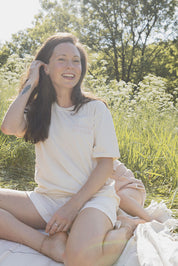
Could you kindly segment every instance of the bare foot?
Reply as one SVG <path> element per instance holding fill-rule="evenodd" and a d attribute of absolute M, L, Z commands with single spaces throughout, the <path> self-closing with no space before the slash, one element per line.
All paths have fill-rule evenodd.
<path fill-rule="evenodd" d="M 142 219 L 138 218 L 131 218 L 127 216 L 123 215 L 120 215 L 117 217 L 118 225 L 116 223 L 116 228 L 119 227 L 117 228 L 122 227 L 126 227 L 131 234 L 133 234 L 134 230 L 136 229 L 137 225 L 141 223 L 145 223 L 146 221 Z"/>
<path fill-rule="evenodd" d="M 45 237 L 41 245 L 41 247 L 40 252 L 58 262 L 64 262 L 64 253 L 66 245 L 67 237 L 68 237 L 67 233 L 63 232 L 59 232 L 51 236 L 45 236 Z"/>

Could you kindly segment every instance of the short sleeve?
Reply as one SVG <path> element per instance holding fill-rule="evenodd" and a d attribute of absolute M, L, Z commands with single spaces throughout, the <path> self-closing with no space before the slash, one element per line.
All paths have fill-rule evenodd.
<path fill-rule="evenodd" d="M 101 101 L 97 101 L 95 102 L 94 123 L 94 137 L 93 156 L 94 158 L 101 157 L 106 157 L 119 158 L 120 156 L 117 139 L 113 122 L 111 114 L 109 110 L 106 105 L 102 102 Z"/>

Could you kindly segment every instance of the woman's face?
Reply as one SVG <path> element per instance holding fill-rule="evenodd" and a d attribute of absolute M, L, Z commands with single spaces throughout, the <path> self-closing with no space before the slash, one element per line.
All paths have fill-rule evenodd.
<path fill-rule="evenodd" d="M 51 57 L 50 58 L 49 63 L 45 66 L 45 70 L 46 74 L 50 76 L 51 80 L 56 91 L 57 92 L 63 90 L 67 90 L 71 93 L 72 90 L 75 85 L 79 82 L 81 75 L 82 68 L 81 65 L 81 60 L 79 51 L 72 43 L 68 42 L 66 43 L 62 43 L 57 45 L 54 49 Z"/>

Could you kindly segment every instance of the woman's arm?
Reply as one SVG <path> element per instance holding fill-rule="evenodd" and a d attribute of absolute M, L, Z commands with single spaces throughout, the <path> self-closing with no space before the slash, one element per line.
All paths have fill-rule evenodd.
<path fill-rule="evenodd" d="M 29 73 L 29 77 L 22 90 L 18 96 L 15 100 L 10 106 L 3 120 L 1 127 L 2 132 L 5 134 L 10 135 L 14 135 L 18 137 L 22 137 L 25 133 L 26 125 L 26 121 L 24 115 L 24 111 L 29 98 L 33 90 L 37 85 L 39 80 L 39 69 L 44 63 L 40 61 L 33 61 L 31 65 Z"/>
<path fill-rule="evenodd" d="M 98 190 L 102 188 L 106 181 L 108 177 L 110 177 L 112 173 L 113 169 L 113 159 L 111 158 L 98 158 L 98 162 L 96 167 L 92 172 L 87 181 L 76 194 L 72 196 L 70 200 L 57 211 L 53 216 L 49 222 L 46 227 L 46 232 L 52 234 L 53 234 L 57 231 L 67 231 L 70 227 L 78 213 L 83 206 Z M 60 226 L 57 229 L 56 224 Z"/>
<path fill-rule="evenodd" d="M 113 167 L 113 158 L 98 158 L 98 162 L 96 167 L 92 172 L 87 181 L 82 187 L 71 199 L 71 201 L 75 206 L 79 211 L 85 203 L 100 189 L 102 188 L 109 176 L 110 177 L 112 175 Z"/>
<path fill-rule="evenodd" d="M 24 110 L 25 108 L 30 95 L 33 89 L 30 79 L 25 84 L 24 88 L 15 100 L 10 106 L 3 120 L 1 127 L 2 132 L 5 134 L 10 135 L 14 135 L 18 137 L 22 137 L 24 135 L 26 127 L 26 123 L 24 115 Z"/>

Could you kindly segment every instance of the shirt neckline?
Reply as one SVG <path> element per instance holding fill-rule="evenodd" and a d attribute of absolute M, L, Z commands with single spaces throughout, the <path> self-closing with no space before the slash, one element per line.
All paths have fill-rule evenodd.
<path fill-rule="evenodd" d="M 74 105 L 69 107 L 63 107 L 59 106 L 57 102 L 55 102 L 55 104 L 58 110 L 63 111 L 73 111 L 73 110 L 75 106 Z"/>

